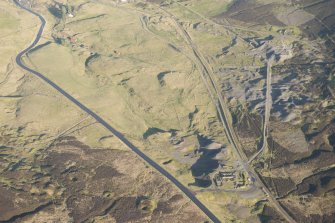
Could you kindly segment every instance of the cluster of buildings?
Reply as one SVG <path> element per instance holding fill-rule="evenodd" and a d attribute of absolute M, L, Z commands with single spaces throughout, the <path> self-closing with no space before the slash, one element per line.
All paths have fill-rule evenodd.
<path fill-rule="evenodd" d="M 222 171 L 224 172 L 219 171 L 213 176 L 212 180 L 215 186 L 219 187 L 227 185 L 232 184 L 234 189 L 240 188 L 246 186 L 247 184 L 244 174 L 242 172 L 228 171 Z"/>

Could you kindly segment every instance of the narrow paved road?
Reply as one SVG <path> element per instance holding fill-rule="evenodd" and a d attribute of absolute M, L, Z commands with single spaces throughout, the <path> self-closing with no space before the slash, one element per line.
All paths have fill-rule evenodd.
<path fill-rule="evenodd" d="M 64 96 L 74 104 L 78 106 L 81 110 L 88 114 L 101 124 L 120 140 L 120 141 L 134 152 L 155 169 L 169 180 L 183 192 L 194 204 L 206 214 L 209 219 L 216 223 L 219 223 L 220 221 L 209 209 L 196 198 L 194 194 L 183 185 L 175 178 L 158 164 L 151 159 L 141 151 L 129 141 L 119 132 L 115 129 L 97 114 L 87 107 L 80 102 L 69 94 L 59 86 L 42 74 L 30 68 L 23 64 L 21 58 L 34 47 L 39 41 L 43 32 L 46 22 L 44 18 L 39 14 L 24 6 L 20 4 L 18 0 L 13 0 L 17 6 L 24 10 L 25 10 L 39 18 L 41 22 L 41 25 L 35 38 L 32 44 L 25 49 L 17 55 L 16 59 L 16 63 L 23 69 L 33 74 L 41 79 L 60 93 Z"/>

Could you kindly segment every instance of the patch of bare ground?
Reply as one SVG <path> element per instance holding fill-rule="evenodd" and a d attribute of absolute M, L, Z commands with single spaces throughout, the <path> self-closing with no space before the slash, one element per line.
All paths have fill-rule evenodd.
<path fill-rule="evenodd" d="M 266 204 L 265 205 L 262 212 L 259 216 L 261 222 L 268 223 L 274 223 L 285 222 L 272 207 Z"/>
<path fill-rule="evenodd" d="M 299 153 L 295 153 L 290 151 L 284 147 L 282 146 L 271 137 L 269 137 L 268 140 L 268 145 L 270 150 L 272 154 L 271 161 L 271 168 L 277 168 L 290 164 L 295 163 L 293 162 L 301 157 L 301 154 Z"/>
<path fill-rule="evenodd" d="M 306 141 L 305 136 L 302 130 L 298 128 L 295 128 L 290 131 L 288 131 L 289 129 L 293 127 L 286 123 L 281 123 L 275 122 L 277 123 L 271 123 L 271 134 L 275 141 L 280 142 L 280 145 L 285 148 L 294 153 L 303 153 L 310 152 L 309 148 L 309 144 Z"/>
<path fill-rule="evenodd" d="M 271 177 L 264 177 L 262 178 L 267 186 L 273 193 L 274 194 L 279 197 L 283 197 L 293 190 L 296 189 L 296 185 L 293 180 L 289 178 L 285 178 L 277 177 L 279 178 Z"/>
<path fill-rule="evenodd" d="M 328 34 L 332 34 L 334 32 L 335 24 L 335 15 L 334 11 L 335 3 L 334 1 L 324 0 L 319 1 L 307 0 L 294 0 L 293 3 L 299 4 L 303 10 L 310 14 L 314 16 L 314 19 L 301 25 L 301 28 L 309 35 L 314 38 L 320 35 L 323 36 Z"/>
<path fill-rule="evenodd" d="M 232 4 L 227 11 L 215 17 L 216 20 L 220 21 L 221 19 L 228 18 L 245 22 L 252 23 L 260 24 L 264 25 L 265 24 L 269 24 L 279 26 L 285 25 L 277 19 L 273 12 L 277 6 L 281 5 L 277 3 L 268 3 L 264 4 L 255 2 L 257 1 L 243 0 L 236 0 Z"/>
<path fill-rule="evenodd" d="M 258 138 L 259 140 L 262 136 L 261 128 L 263 128 L 259 125 L 262 123 L 261 116 L 253 114 L 248 114 L 246 111 L 243 116 L 240 118 L 238 118 L 239 122 L 237 123 L 235 127 L 239 137 L 240 141 L 242 144 L 245 152 L 248 157 L 250 157 L 255 153 L 259 150 L 258 149 L 260 141 L 257 141 Z"/>

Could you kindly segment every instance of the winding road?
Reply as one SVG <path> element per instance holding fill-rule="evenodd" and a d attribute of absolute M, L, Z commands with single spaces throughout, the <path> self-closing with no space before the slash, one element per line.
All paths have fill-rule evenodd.
<path fill-rule="evenodd" d="M 72 96 L 55 83 L 42 74 L 30 68 L 23 64 L 21 58 L 28 52 L 33 48 L 34 48 L 39 41 L 43 32 L 46 22 L 44 18 L 39 14 L 28 8 L 20 4 L 18 0 L 13 0 L 16 5 L 22 9 L 34 15 L 40 19 L 41 23 L 40 27 L 36 36 L 33 42 L 25 49 L 18 54 L 16 58 L 16 62 L 18 66 L 27 71 L 38 77 L 60 93 L 83 111 L 92 117 L 107 129 L 114 135 L 124 144 L 155 169 L 174 184 L 177 187 L 200 209 L 205 213 L 205 215 L 215 223 L 219 223 L 220 221 L 207 207 L 198 200 L 192 192 L 188 189 L 169 173 L 158 164 L 151 159 L 135 146 L 128 140 L 126 139 L 124 135 L 116 130 L 101 117 Z"/>

